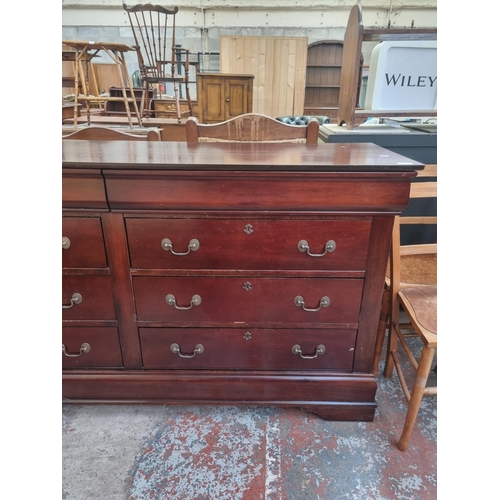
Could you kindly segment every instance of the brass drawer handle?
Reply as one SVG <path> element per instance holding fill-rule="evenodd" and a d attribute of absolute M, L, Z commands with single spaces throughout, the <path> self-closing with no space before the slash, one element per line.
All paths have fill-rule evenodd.
<path fill-rule="evenodd" d="M 73 307 L 74 304 L 79 304 L 81 303 L 83 299 L 80 293 L 74 293 L 72 296 L 71 300 L 69 305 L 62 305 L 63 310 L 64 309 Z"/>
<path fill-rule="evenodd" d="M 81 347 L 80 348 L 79 353 L 76 354 L 68 353 L 64 344 L 62 344 L 62 350 L 63 354 L 69 357 L 78 357 L 82 355 L 82 354 L 89 353 L 91 349 L 91 346 L 87 343 L 82 343 Z"/>
<path fill-rule="evenodd" d="M 171 294 L 168 294 L 165 299 L 168 305 L 173 305 L 176 309 L 181 310 L 187 310 L 191 309 L 193 305 L 197 306 L 201 304 L 201 297 L 198 295 L 193 295 L 189 306 L 188 307 L 178 306 L 176 302 L 175 296 Z"/>
<path fill-rule="evenodd" d="M 204 352 L 204 348 L 202 344 L 197 344 L 192 354 L 185 354 L 181 353 L 179 345 L 177 343 L 173 343 L 170 347 L 171 352 L 178 355 L 183 358 L 192 358 L 197 354 L 201 354 Z"/>
<path fill-rule="evenodd" d="M 325 296 L 321 298 L 319 305 L 317 308 L 307 308 L 305 307 L 305 303 L 303 297 L 299 296 L 296 296 L 294 300 L 294 304 L 298 307 L 302 307 L 304 311 L 313 312 L 319 311 L 322 307 L 327 307 L 330 305 L 330 301 L 329 297 Z"/>
<path fill-rule="evenodd" d="M 298 244 L 298 250 L 301 252 L 307 252 L 308 255 L 312 257 L 321 257 L 325 255 L 326 253 L 333 252 L 336 248 L 336 244 L 334 240 L 330 240 L 326 243 L 324 252 L 320 254 L 316 254 L 310 253 L 309 248 L 308 242 L 305 240 L 301 240 Z"/>
<path fill-rule="evenodd" d="M 324 354 L 326 350 L 325 346 L 321 344 L 316 347 L 315 354 L 313 355 L 304 355 L 302 352 L 300 345 L 297 344 L 292 347 L 292 353 L 295 354 L 299 354 L 301 358 L 306 359 L 313 359 L 317 357 L 319 355 Z"/>
<path fill-rule="evenodd" d="M 192 239 L 189 243 L 187 252 L 181 253 L 183 252 L 176 252 L 173 250 L 173 246 L 171 240 L 168 238 L 164 238 L 161 242 L 161 244 L 162 248 L 166 251 L 170 251 L 173 255 L 182 256 L 186 255 L 190 253 L 190 251 L 195 251 L 199 249 L 200 245 L 199 241 L 196 239 Z"/>
<path fill-rule="evenodd" d="M 66 237 L 62 237 L 62 247 L 63 249 L 67 249 L 69 248 L 71 244 L 70 239 Z"/>

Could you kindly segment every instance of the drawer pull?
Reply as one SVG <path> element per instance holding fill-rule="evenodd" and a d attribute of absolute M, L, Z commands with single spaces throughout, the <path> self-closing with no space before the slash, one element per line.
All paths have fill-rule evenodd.
<path fill-rule="evenodd" d="M 71 244 L 70 239 L 66 237 L 62 237 L 62 247 L 63 249 L 67 249 L 69 248 Z"/>
<path fill-rule="evenodd" d="M 173 246 L 171 240 L 167 238 L 165 238 L 161 241 L 161 245 L 164 250 L 169 251 L 174 255 L 181 256 L 182 256 L 186 255 L 190 253 L 190 251 L 195 251 L 199 249 L 200 245 L 199 241 L 196 239 L 192 239 L 189 243 L 187 252 L 181 253 L 183 252 L 176 252 L 173 250 Z"/>
<path fill-rule="evenodd" d="M 68 353 L 64 344 L 62 344 L 62 351 L 65 356 L 72 357 L 78 357 L 82 355 L 83 354 L 90 352 L 91 348 L 91 346 L 87 343 L 82 343 L 81 347 L 80 348 L 79 353 L 76 354 Z"/>
<path fill-rule="evenodd" d="M 62 305 L 63 310 L 64 309 L 73 307 L 74 304 L 79 304 L 81 303 L 83 299 L 80 293 L 74 293 L 72 296 L 71 300 L 69 305 Z"/>
<path fill-rule="evenodd" d="M 204 352 L 204 348 L 202 344 L 197 344 L 192 354 L 185 354 L 181 353 L 179 345 L 177 343 L 173 343 L 170 347 L 171 352 L 178 355 L 183 358 L 192 358 L 197 354 L 201 354 Z"/>
<path fill-rule="evenodd" d="M 298 244 L 298 250 L 301 252 L 307 252 L 308 255 L 312 257 L 319 257 L 323 256 L 327 253 L 329 252 L 333 252 L 336 248 L 336 244 L 334 240 L 330 240 L 326 243 L 324 252 L 320 254 L 316 254 L 310 253 L 309 248 L 308 242 L 305 240 L 301 240 Z"/>
<path fill-rule="evenodd" d="M 187 310 L 191 309 L 193 305 L 197 306 L 201 304 L 201 297 L 198 295 L 193 295 L 189 306 L 187 307 L 179 306 L 176 304 L 176 300 L 174 295 L 170 294 L 168 294 L 165 299 L 168 305 L 173 305 L 176 309 L 181 310 Z"/>
<path fill-rule="evenodd" d="M 301 358 L 306 359 L 313 359 L 317 357 L 319 355 L 324 354 L 326 350 L 325 346 L 321 344 L 316 347 L 315 354 L 313 355 L 304 355 L 302 352 L 300 345 L 297 344 L 292 347 L 292 353 L 295 354 L 299 354 Z"/>
<path fill-rule="evenodd" d="M 329 297 L 325 296 L 321 298 L 319 305 L 317 308 L 307 308 L 305 307 L 305 303 L 303 297 L 299 296 L 296 296 L 294 300 L 294 304 L 298 307 L 302 307 L 304 311 L 313 312 L 318 311 L 323 307 L 327 307 L 330 305 L 330 301 Z"/>

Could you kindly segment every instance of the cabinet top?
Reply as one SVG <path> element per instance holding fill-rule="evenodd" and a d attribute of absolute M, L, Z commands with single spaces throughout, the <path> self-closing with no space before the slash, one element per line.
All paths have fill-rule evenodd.
<path fill-rule="evenodd" d="M 339 171 L 362 172 L 405 172 L 423 169 L 423 164 L 371 143 L 278 144 L 274 143 L 195 143 L 160 141 L 107 141 L 63 140 L 62 145 L 62 168 L 75 168 L 171 170 L 248 171 L 267 171 L 332 172 Z"/>

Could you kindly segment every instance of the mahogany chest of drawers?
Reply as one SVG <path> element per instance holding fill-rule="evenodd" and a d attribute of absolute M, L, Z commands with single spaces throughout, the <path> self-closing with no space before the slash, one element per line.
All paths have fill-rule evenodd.
<path fill-rule="evenodd" d="M 371 144 L 192 144 L 167 142 L 75 141 L 63 141 L 63 266 L 62 289 L 63 396 L 65 403 L 123 402 L 149 404 L 272 405 L 299 407 L 316 413 L 326 419 L 368 421 L 374 419 L 376 384 L 371 367 L 393 219 L 407 206 L 411 179 L 423 165 Z"/>

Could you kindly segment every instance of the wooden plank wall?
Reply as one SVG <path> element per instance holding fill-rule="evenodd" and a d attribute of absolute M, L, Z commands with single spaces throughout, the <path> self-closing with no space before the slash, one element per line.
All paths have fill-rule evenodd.
<path fill-rule="evenodd" d="M 255 75 L 253 91 L 253 111 L 273 117 L 303 114 L 308 42 L 307 37 L 274 37 L 220 36 L 220 68 L 222 73 L 245 74 L 251 74 Z"/>

